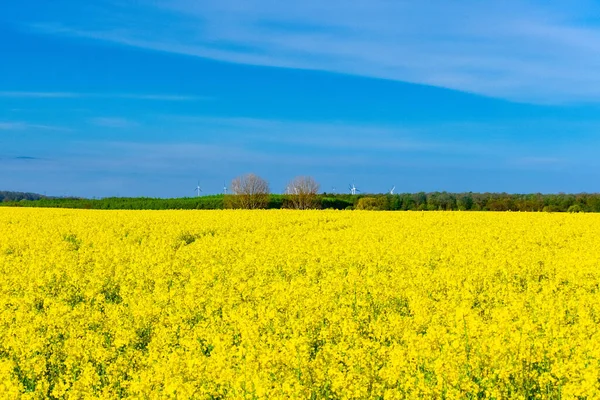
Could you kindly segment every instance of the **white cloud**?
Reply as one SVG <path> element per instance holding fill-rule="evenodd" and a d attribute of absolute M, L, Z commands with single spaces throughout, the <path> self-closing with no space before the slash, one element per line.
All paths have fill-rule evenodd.
<path fill-rule="evenodd" d="M 440 130 L 438 125 L 427 127 L 413 127 L 398 125 L 355 123 L 341 121 L 319 122 L 309 122 L 289 120 L 231 117 L 226 118 L 164 115 L 158 117 L 158 122 L 185 127 L 193 127 L 193 129 L 218 138 L 220 142 L 230 141 L 238 143 L 242 142 L 267 148 L 276 145 L 279 150 L 288 150 L 307 151 L 314 150 L 339 153 L 346 152 L 350 158 L 367 153 L 379 152 L 383 154 L 397 153 L 398 154 L 419 153 L 468 155 L 490 153 L 491 149 L 482 142 L 454 138 L 450 140 L 431 133 Z M 492 152 L 498 152 L 500 147 L 496 147 Z"/>
<path fill-rule="evenodd" d="M 180 95 L 172 94 L 146 94 L 124 93 L 89 93 L 67 92 L 38 92 L 16 91 L 0 91 L 0 97 L 9 98 L 28 98 L 49 99 L 72 98 L 102 98 L 121 99 L 144 100 L 167 101 L 188 101 L 209 100 L 209 97 Z"/>
<path fill-rule="evenodd" d="M 0 97 L 11 98 L 73 98 L 80 97 L 80 95 L 76 93 L 62 92 L 31 92 L 9 91 L 0 91 Z"/>
<path fill-rule="evenodd" d="M 138 123 L 129 119 L 117 117 L 97 117 L 91 119 L 90 123 L 97 126 L 109 128 L 117 128 L 122 129 L 138 127 L 139 125 Z"/>
<path fill-rule="evenodd" d="M 25 124 L 18 122 L 0 122 L 0 130 L 21 130 L 25 128 Z"/>
<path fill-rule="evenodd" d="M 598 5 L 577 0 L 552 3 L 528 1 L 485 2 L 473 0 L 450 2 L 439 0 L 424 2 L 383 0 L 276 2 L 265 0 L 224 0 L 217 2 L 205 0 L 148 0 L 105 9 L 97 19 L 49 21 L 35 25 L 36 29 L 51 33 L 89 37 L 133 46 L 242 63 L 333 71 L 427 84 L 515 100 L 541 102 L 600 101 L 600 29 L 592 24 L 584 25 L 581 21 L 600 12 Z"/>
<path fill-rule="evenodd" d="M 0 130 L 11 131 L 39 130 L 52 131 L 70 131 L 70 129 L 63 127 L 39 124 L 23 122 L 18 121 L 16 122 L 0 122 Z"/>
<path fill-rule="evenodd" d="M 558 157 L 546 156 L 527 156 L 510 160 L 509 164 L 522 167 L 541 167 L 545 168 L 553 166 L 559 166 L 567 164 L 567 161 L 563 159 Z"/>
<path fill-rule="evenodd" d="M 128 99 L 145 100 L 168 101 L 190 101 L 205 100 L 209 100 L 212 98 L 205 96 L 187 96 L 183 95 L 143 94 L 109 94 L 107 95 L 101 95 L 89 96 L 92 97 L 98 97 L 117 98 Z"/>

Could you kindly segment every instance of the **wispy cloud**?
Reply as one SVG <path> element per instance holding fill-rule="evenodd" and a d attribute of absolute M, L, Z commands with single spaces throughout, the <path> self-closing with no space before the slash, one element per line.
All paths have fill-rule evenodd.
<path fill-rule="evenodd" d="M 24 129 L 24 125 L 25 126 L 23 123 L 15 122 L 0 122 L 0 130 L 17 130 Z"/>
<path fill-rule="evenodd" d="M 562 166 L 567 164 L 567 160 L 558 157 L 546 156 L 527 156 L 509 160 L 509 164 L 521 167 L 539 167 L 543 168 L 554 167 Z"/>
<path fill-rule="evenodd" d="M 31 92 L 9 91 L 0 91 L 0 97 L 11 98 L 41 98 L 39 99 L 48 98 L 72 98 L 81 97 L 78 93 L 60 92 Z"/>
<path fill-rule="evenodd" d="M 64 127 L 47 125 L 31 123 L 23 122 L 0 122 L 0 130 L 9 131 L 16 131 L 35 130 L 58 131 L 70 131 L 70 129 Z"/>
<path fill-rule="evenodd" d="M 510 99 L 537 102 L 600 101 L 600 30 L 597 24 L 580 22 L 600 12 L 600 4 L 579 0 L 553 2 L 523 1 L 485 2 L 470 0 L 459 2 L 436 0 L 430 2 L 388 1 L 383 0 L 331 1 L 309 0 L 294 3 L 263 0 L 224 0 L 217 2 L 198 0 L 145 0 L 117 7 L 111 3 L 94 17 L 81 20 L 60 20 L 38 21 L 33 29 L 53 34 L 81 36 L 162 51 L 186 54 L 240 63 L 333 71 L 427 84 Z"/>
<path fill-rule="evenodd" d="M 148 94 L 110 94 L 108 95 L 97 95 L 94 97 L 109 97 L 127 99 L 146 100 L 169 101 L 194 101 L 209 100 L 213 98 L 206 96 L 196 96 L 174 95 Z"/>
<path fill-rule="evenodd" d="M 427 129 L 394 125 L 359 123 L 352 123 L 341 121 L 319 122 L 309 122 L 289 120 L 232 117 L 225 118 L 163 115 L 158 119 L 179 126 L 190 126 L 205 132 L 210 132 L 224 142 L 230 138 L 238 142 L 242 140 L 258 146 L 276 145 L 281 148 L 298 150 L 347 151 L 354 155 L 377 151 L 385 153 L 393 153 L 481 154 L 489 151 L 489 147 L 473 141 L 454 140 L 450 141 L 431 136 L 429 131 L 438 129 L 438 126 Z"/>
<path fill-rule="evenodd" d="M 194 101 L 209 100 L 211 97 L 168 94 L 146 94 L 124 93 L 90 93 L 68 92 L 38 92 L 16 91 L 0 91 L 0 97 L 9 98 L 26 98 L 49 99 L 89 98 L 123 99 L 161 101 Z"/>
<path fill-rule="evenodd" d="M 27 156 L 18 156 L 14 158 L 17 160 L 23 160 L 27 161 L 34 160 L 39 160 L 41 159 L 37 157 Z"/>
<path fill-rule="evenodd" d="M 137 122 L 129 119 L 117 117 L 97 117 L 91 119 L 90 123 L 97 126 L 109 128 L 119 128 L 121 129 L 138 127 L 140 125 Z"/>
<path fill-rule="evenodd" d="M 272 169 L 276 166 L 323 167 L 336 167 L 341 164 L 349 166 L 366 166 L 373 160 L 366 156 L 349 155 L 333 157 L 303 153 L 290 153 L 286 152 L 274 153 L 257 149 L 251 149 L 241 145 L 224 145 L 193 142 L 160 142 L 156 143 L 134 142 L 82 142 L 78 144 L 81 150 L 78 157 L 84 156 L 87 161 L 85 163 L 87 168 L 107 168 L 113 170 L 118 170 L 124 168 L 141 171 L 189 171 L 197 168 L 199 159 L 204 164 L 209 165 L 220 164 L 229 167 L 247 166 Z"/>

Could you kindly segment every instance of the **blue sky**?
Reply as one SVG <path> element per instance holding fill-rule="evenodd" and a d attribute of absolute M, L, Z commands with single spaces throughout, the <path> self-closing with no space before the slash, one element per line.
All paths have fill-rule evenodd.
<path fill-rule="evenodd" d="M 361 191 L 382 192 L 395 185 L 397 191 L 597 192 L 600 184 L 600 19 L 600 3 L 592 1 L 468 1 L 391 1 L 385 0 L 274 2 L 263 0 L 156 0 L 124 1 L 24 0 L 0 5 L 0 189 L 92 197 L 119 196 L 192 197 L 198 180 L 206 193 L 216 193 L 235 176 L 251 171 L 268 179 L 273 192 L 281 192 L 294 175 L 314 175 L 324 191 L 345 191 L 352 180 Z"/>

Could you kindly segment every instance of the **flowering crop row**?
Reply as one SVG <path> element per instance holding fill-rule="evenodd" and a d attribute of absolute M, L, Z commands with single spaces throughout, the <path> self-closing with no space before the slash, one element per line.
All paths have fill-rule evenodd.
<path fill-rule="evenodd" d="M 109 211 L 5 208 L 0 210 L 0 396 L 7 398 L 301 398 L 451 398 L 600 398 L 600 215 L 574 214 L 429 212 L 241 211 Z"/>

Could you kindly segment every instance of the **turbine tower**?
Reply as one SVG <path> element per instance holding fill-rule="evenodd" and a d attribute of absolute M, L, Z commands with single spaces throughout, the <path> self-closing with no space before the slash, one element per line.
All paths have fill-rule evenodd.
<path fill-rule="evenodd" d="M 199 180 L 197 186 L 195 189 L 196 193 L 197 191 L 197 196 L 199 197 L 201 192 L 202 192 L 199 182 Z"/>
<path fill-rule="evenodd" d="M 228 189 L 225 183 L 224 184 L 223 191 L 226 196 Z"/>
<path fill-rule="evenodd" d="M 395 186 L 395 185 L 390 189 L 389 194 L 393 195 L 394 194 Z"/>
<path fill-rule="evenodd" d="M 357 189 L 354 183 L 354 181 L 349 187 L 350 192 L 352 195 L 356 195 L 358 191 L 359 192 L 361 191 Z"/>
<path fill-rule="evenodd" d="M 296 186 L 292 186 L 288 185 L 285 190 L 285 194 L 291 195 L 294 194 L 296 195 L 300 193 L 298 193 L 298 189 Z"/>

